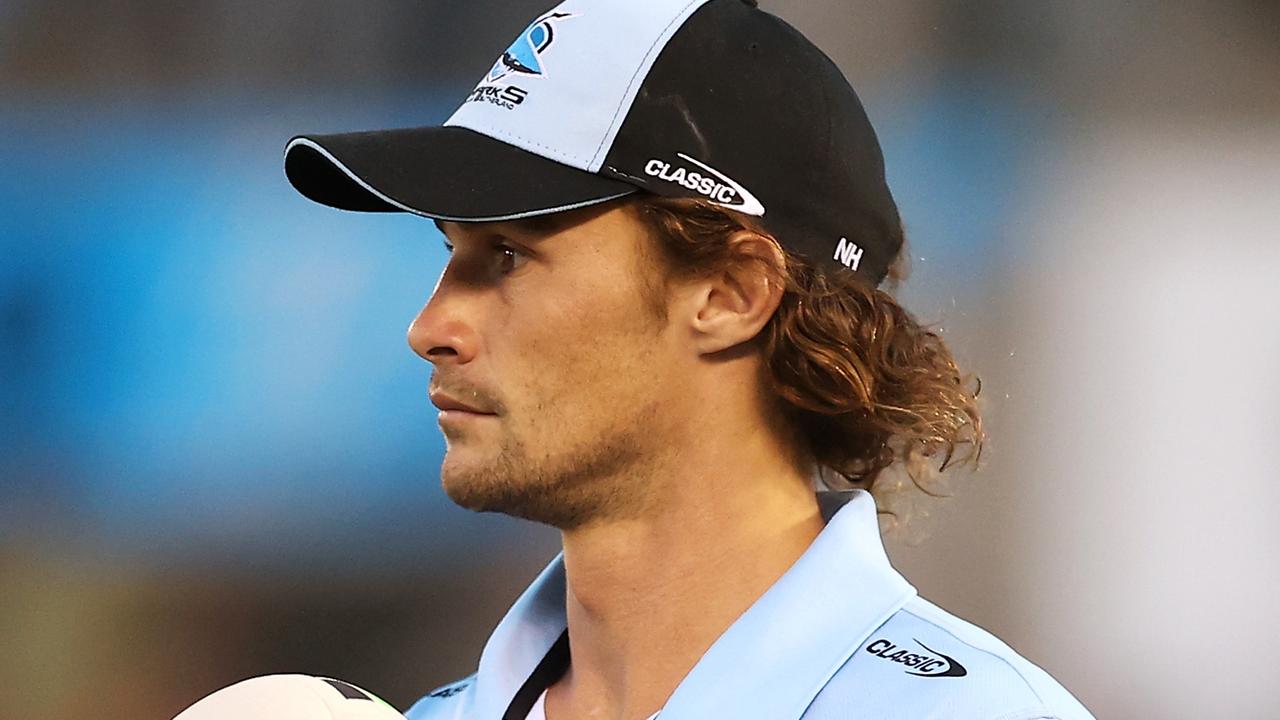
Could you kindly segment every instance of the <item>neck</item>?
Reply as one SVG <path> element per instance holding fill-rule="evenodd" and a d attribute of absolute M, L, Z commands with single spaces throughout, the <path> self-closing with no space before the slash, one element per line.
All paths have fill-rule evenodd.
<path fill-rule="evenodd" d="M 682 472 L 653 472 L 635 481 L 660 484 L 663 501 L 640 517 L 576 528 L 563 534 L 564 560 L 568 584 L 566 603 L 572 660 L 570 670 L 548 693 L 548 717 L 642 720 L 658 710 L 711 644 L 802 555 L 823 527 L 808 473 L 762 434 L 718 457 L 691 458 L 689 453 L 680 453 Z"/>

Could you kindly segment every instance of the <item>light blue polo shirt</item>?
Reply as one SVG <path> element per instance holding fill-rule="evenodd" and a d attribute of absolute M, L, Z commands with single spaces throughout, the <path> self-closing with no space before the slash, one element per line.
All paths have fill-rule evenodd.
<path fill-rule="evenodd" d="M 1091 714 L 1052 677 L 988 633 L 926 602 L 891 566 L 882 546 L 873 496 L 863 490 L 818 494 L 828 524 L 811 546 L 783 576 L 721 635 L 674 691 L 658 715 L 659 720 L 1058 720 L 1091 720 Z M 504 720 L 518 695 L 531 701 L 559 674 L 547 670 L 565 656 L 565 575 L 561 557 L 557 557 L 521 596 L 489 638 L 475 675 L 433 691 L 408 710 L 408 720 Z"/>

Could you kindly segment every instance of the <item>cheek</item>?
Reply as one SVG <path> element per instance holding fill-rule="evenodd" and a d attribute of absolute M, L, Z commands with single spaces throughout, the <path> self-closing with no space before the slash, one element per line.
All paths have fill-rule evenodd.
<path fill-rule="evenodd" d="M 587 288 L 552 306 L 541 306 L 538 312 L 514 324 L 503 349 L 521 369 L 518 383 L 506 388 L 523 407 L 536 414 L 534 420 L 545 430 L 569 430 L 565 425 L 593 422 L 602 416 L 625 413 L 623 406 L 643 403 L 654 394 L 652 380 L 658 336 L 651 322 L 646 322 L 637 298 L 625 293 L 596 286 Z M 515 382 L 514 373 L 506 379 Z"/>

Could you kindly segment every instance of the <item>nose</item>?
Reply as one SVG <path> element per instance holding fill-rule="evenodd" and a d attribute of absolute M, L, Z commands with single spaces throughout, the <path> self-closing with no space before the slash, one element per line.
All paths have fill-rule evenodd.
<path fill-rule="evenodd" d="M 443 280 L 436 288 L 431 297 L 409 326 L 407 341 L 416 354 L 435 365 L 445 362 L 460 364 L 470 362 L 475 356 L 479 342 L 473 324 L 467 321 L 463 311 L 461 295 L 450 291 Z"/>

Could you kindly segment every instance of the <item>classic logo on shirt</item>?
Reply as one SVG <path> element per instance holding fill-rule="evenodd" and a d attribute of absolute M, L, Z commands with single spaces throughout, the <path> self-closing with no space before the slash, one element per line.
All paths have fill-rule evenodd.
<path fill-rule="evenodd" d="M 448 698 L 463 692 L 470 684 L 470 680 L 464 680 L 448 685 L 444 686 L 428 694 L 428 696 L 434 698 Z"/>
<path fill-rule="evenodd" d="M 967 675 L 967 670 L 954 658 L 933 650 L 914 638 L 914 642 L 927 652 L 922 653 L 903 648 L 886 639 L 877 639 L 866 647 L 866 652 L 889 661 L 901 664 L 905 667 L 907 674 L 923 677 L 962 677 Z"/>

